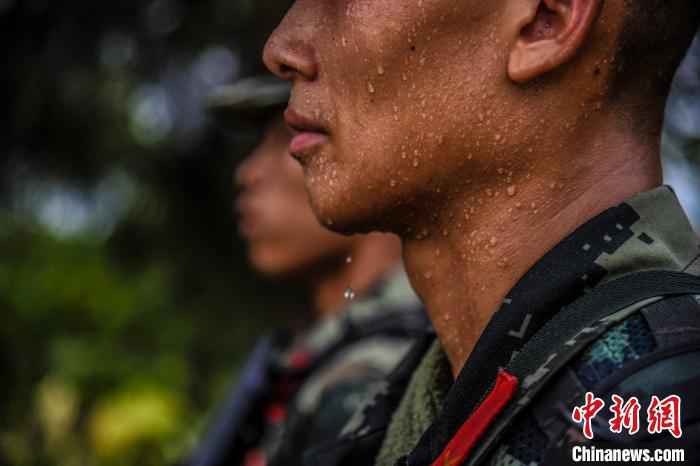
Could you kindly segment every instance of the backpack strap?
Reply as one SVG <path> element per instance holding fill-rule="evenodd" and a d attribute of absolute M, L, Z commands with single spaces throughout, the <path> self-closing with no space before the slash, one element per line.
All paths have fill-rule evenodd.
<path fill-rule="evenodd" d="M 417 303 L 411 307 L 401 308 L 390 308 L 385 310 L 381 316 L 375 316 L 358 321 L 353 321 L 346 317 L 341 320 L 342 329 L 336 340 L 326 347 L 322 353 L 313 358 L 309 365 L 299 370 L 307 374 L 312 373 L 331 361 L 337 356 L 340 351 L 370 338 L 380 337 L 384 338 L 418 340 L 431 328 L 428 318 L 421 303 Z M 295 369 L 288 369 L 293 373 Z"/>
<path fill-rule="evenodd" d="M 242 432 L 251 419 L 270 395 L 269 368 L 276 348 L 273 336 L 269 335 L 258 339 L 255 347 L 245 364 L 240 376 L 240 382 L 235 385 L 228 396 L 216 411 L 217 415 L 209 427 L 201 443 L 193 453 L 190 458 L 182 463 L 190 466 L 217 466 L 233 462 L 241 461 L 243 453 L 248 446 L 244 444 Z"/>
<path fill-rule="evenodd" d="M 686 273 L 665 271 L 649 271 L 630 274 L 603 284 L 599 286 L 564 308 L 529 340 L 520 352 L 516 354 L 505 370 L 519 380 L 520 384 L 515 395 L 480 439 L 465 465 L 474 466 L 482 463 L 517 415 L 531 403 L 533 399 L 562 368 L 611 327 L 622 321 L 641 308 L 670 296 L 700 295 L 700 277 Z"/>

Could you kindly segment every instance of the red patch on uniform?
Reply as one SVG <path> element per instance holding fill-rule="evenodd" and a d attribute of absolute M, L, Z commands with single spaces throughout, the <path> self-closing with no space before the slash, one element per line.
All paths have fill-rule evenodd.
<path fill-rule="evenodd" d="M 272 424 L 278 424 L 282 422 L 286 419 L 287 415 L 287 410 L 283 404 L 277 403 L 269 405 L 266 411 L 266 417 L 268 421 Z"/>
<path fill-rule="evenodd" d="M 264 453 L 261 449 L 250 449 L 246 454 L 243 463 L 244 466 L 266 466 L 267 462 L 266 457 Z"/>
<path fill-rule="evenodd" d="M 430 466 L 456 466 L 464 462 L 479 439 L 484 433 L 498 414 L 502 411 L 514 395 L 519 383 L 517 378 L 502 369 L 497 377 L 495 386 L 474 412 L 460 428 L 437 459 Z"/>
<path fill-rule="evenodd" d="M 311 361 L 311 353 L 307 351 L 303 350 L 297 350 L 292 353 L 289 357 L 289 364 L 291 368 L 296 369 L 302 369 L 306 368 L 310 365 Z"/>

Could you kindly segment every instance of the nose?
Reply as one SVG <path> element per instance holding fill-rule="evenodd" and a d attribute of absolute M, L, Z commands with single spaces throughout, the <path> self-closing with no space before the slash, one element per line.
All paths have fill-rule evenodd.
<path fill-rule="evenodd" d="M 305 17 L 309 13 L 303 13 L 304 9 L 299 6 L 298 0 L 287 15 L 273 33 L 268 40 L 263 53 L 263 60 L 268 69 L 281 79 L 292 81 L 299 79 L 309 81 L 315 80 L 318 74 L 318 63 L 315 49 L 312 44 L 314 33 L 313 18 Z"/>

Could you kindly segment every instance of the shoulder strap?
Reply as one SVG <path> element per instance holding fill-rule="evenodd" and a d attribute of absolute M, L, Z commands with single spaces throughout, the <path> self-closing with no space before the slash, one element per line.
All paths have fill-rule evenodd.
<path fill-rule="evenodd" d="M 481 463 L 514 419 L 567 363 L 607 330 L 643 307 L 666 297 L 688 295 L 700 295 L 700 277 L 681 272 L 659 271 L 649 271 L 630 274 L 598 286 L 562 310 L 530 339 L 523 348 L 512 360 L 506 370 L 520 381 L 518 392 L 479 442 L 477 448 L 465 464 L 472 466 Z"/>
<path fill-rule="evenodd" d="M 269 384 L 268 375 L 270 363 L 275 347 L 274 336 L 268 335 L 258 339 L 255 347 L 245 364 L 237 383 L 232 388 L 231 392 L 215 412 L 218 412 L 201 443 L 185 463 L 189 466 L 217 466 L 240 460 L 246 446 L 241 444 L 241 433 L 250 416 L 254 414 L 259 404 L 268 396 Z"/>
<path fill-rule="evenodd" d="M 378 337 L 395 338 L 417 340 L 423 336 L 431 327 L 422 304 L 417 303 L 409 308 L 401 309 L 390 309 L 381 316 L 365 320 L 361 322 L 354 322 L 344 318 L 342 334 L 315 359 L 310 366 L 304 368 L 304 372 L 313 372 L 330 361 L 342 350 L 363 340 Z"/>

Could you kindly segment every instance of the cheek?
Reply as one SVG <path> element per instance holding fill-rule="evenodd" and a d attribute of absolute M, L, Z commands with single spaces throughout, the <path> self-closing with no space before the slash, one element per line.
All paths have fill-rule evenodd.
<path fill-rule="evenodd" d="M 417 10 L 415 2 L 351 1 L 350 14 L 338 23 L 334 41 L 327 44 L 324 64 L 328 101 L 335 104 L 333 114 L 335 130 L 331 146 L 307 168 L 307 181 L 317 213 L 327 222 L 344 223 L 343 214 L 350 223 L 354 219 L 372 222 L 389 209 L 400 205 L 410 199 L 439 192 L 446 180 L 462 175 L 462 169 L 477 144 L 489 144 L 489 123 L 496 120 L 492 105 L 496 80 L 505 78 L 505 60 L 494 52 L 498 47 L 498 22 L 485 18 L 497 8 L 488 2 L 465 2 L 456 11 L 453 3 L 442 0 L 422 0 L 423 8 Z"/>
<path fill-rule="evenodd" d="M 329 90 L 329 98 L 338 103 L 342 124 L 353 124 L 359 127 L 368 126 L 364 115 L 378 113 L 383 118 L 395 118 L 403 113 L 419 113 L 430 103 L 428 89 L 423 85 L 426 81 L 438 87 L 447 78 L 464 78 L 466 74 L 476 71 L 473 64 L 463 58 L 473 55 L 484 43 L 494 40 L 497 27 L 489 16 L 496 9 L 487 2 L 455 2 L 443 0 L 423 0 L 407 2 L 403 0 L 350 0 L 345 3 L 345 14 L 336 11 L 336 20 L 329 24 L 323 36 L 327 40 L 319 48 L 323 68 L 320 74 L 329 78 L 325 84 Z M 450 76 L 449 69 L 459 62 L 458 74 Z"/>
<path fill-rule="evenodd" d="M 445 135 L 461 130 L 469 121 L 468 117 L 480 113 L 475 107 L 476 100 L 484 98 L 480 105 L 489 106 L 489 85 L 495 76 L 484 63 L 492 64 L 494 60 L 492 49 L 484 46 L 483 36 L 494 36 L 494 31 L 486 31 L 479 21 L 467 25 L 469 15 L 446 5 L 453 3 L 442 0 L 422 0 L 423 7 L 417 9 L 414 2 L 351 2 L 351 13 L 339 24 L 337 40 L 327 46 L 338 53 L 328 53 L 327 69 L 329 98 L 336 105 L 333 114 L 337 131 L 336 137 L 340 150 L 337 162 L 358 166 L 366 165 L 363 157 L 371 153 L 374 160 L 377 152 L 391 151 L 395 170 L 402 164 L 406 170 L 413 168 L 414 161 L 428 163 L 428 155 L 440 150 L 445 142 Z"/>

